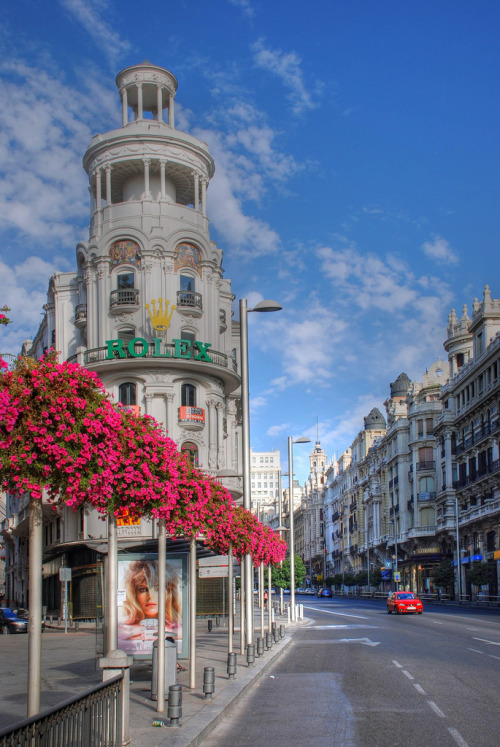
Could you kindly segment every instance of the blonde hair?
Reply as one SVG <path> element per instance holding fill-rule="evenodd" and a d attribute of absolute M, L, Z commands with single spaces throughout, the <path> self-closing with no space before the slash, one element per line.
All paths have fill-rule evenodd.
<path fill-rule="evenodd" d="M 122 607 L 125 615 L 125 624 L 137 624 L 146 617 L 137 600 L 137 589 L 144 584 L 149 588 L 158 589 L 158 561 L 139 560 L 131 562 L 125 576 L 125 583 L 126 597 Z M 180 598 L 178 572 L 173 566 L 167 563 L 166 568 L 166 624 L 178 623 L 181 619 L 181 602 Z"/>

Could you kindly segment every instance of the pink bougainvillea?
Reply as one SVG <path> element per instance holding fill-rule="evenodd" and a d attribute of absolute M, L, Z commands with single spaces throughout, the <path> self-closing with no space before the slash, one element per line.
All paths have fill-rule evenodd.
<path fill-rule="evenodd" d="M 203 537 L 210 548 L 226 553 L 230 542 L 237 557 L 251 553 L 255 563 L 274 563 L 284 558 L 287 547 L 281 538 L 259 522 L 253 514 L 237 506 L 225 488 L 193 466 L 151 417 L 137 416 L 122 406 L 113 404 L 97 375 L 75 364 L 58 362 L 55 354 L 50 353 L 39 361 L 20 359 L 13 370 L 0 372 L 0 478 L 3 489 L 18 495 L 26 493 L 39 500 L 44 493 L 52 503 L 76 508 L 87 503 L 103 514 L 127 515 L 136 518 L 143 516 L 165 519 L 168 532 L 174 537 Z"/>

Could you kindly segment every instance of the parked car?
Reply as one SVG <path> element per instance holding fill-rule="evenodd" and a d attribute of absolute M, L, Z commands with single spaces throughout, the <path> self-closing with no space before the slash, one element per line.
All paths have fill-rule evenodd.
<path fill-rule="evenodd" d="M 317 596 L 320 597 L 333 597 L 332 592 L 330 589 L 324 588 L 322 588 L 318 590 Z"/>
<path fill-rule="evenodd" d="M 387 613 L 390 614 L 394 611 L 396 614 L 411 613 L 423 614 L 423 603 L 413 592 L 403 591 L 391 591 L 387 600 Z"/>
<path fill-rule="evenodd" d="M 307 595 L 314 595 L 314 590 L 308 587 L 308 588 L 305 589 L 303 593 Z"/>
<path fill-rule="evenodd" d="M 0 629 L 2 634 L 21 633 L 28 633 L 28 620 L 20 617 L 10 608 L 0 608 Z"/>
<path fill-rule="evenodd" d="M 22 608 L 18 608 L 13 610 L 14 614 L 16 614 L 18 618 L 23 619 L 29 620 L 29 611 L 26 609 Z M 41 626 L 42 624 L 42 634 L 45 630 L 45 622 L 42 618 Z"/>

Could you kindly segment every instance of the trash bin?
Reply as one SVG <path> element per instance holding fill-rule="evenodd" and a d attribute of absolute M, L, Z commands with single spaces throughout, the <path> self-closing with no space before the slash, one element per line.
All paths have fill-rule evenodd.
<path fill-rule="evenodd" d="M 175 642 L 171 639 L 166 639 L 164 643 L 165 647 L 165 697 L 168 698 L 169 687 L 176 684 L 177 662 L 177 647 Z M 151 700 L 157 700 L 158 666 L 158 640 L 153 641 L 152 664 Z"/>

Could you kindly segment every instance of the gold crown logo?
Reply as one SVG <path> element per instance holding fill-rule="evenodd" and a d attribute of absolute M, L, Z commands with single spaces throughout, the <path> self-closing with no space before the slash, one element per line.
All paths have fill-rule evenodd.
<path fill-rule="evenodd" d="M 168 330 L 173 312 L 177 308 L 174 304 L 171 307 L 170 313 L 168 313 L 170 303 L 169 299 L 165 301 L 165 310 L 162 309 L 163 303 L 163 299 L 159 297 L 158 301 L 159 307 L 157 311 L 156 306 L 156 299 L 152 299 L 151 302 L 153 309 L 151 311 L 150 305 L 146 303 L 145 307 L 148 311 L 153 328 L 157 330 Z"/>

